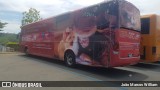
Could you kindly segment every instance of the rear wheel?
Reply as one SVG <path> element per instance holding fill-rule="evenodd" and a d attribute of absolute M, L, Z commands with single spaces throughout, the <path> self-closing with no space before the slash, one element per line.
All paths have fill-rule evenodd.
<path fill-rule="evenodd" d="M 65 60 L 66 65 L 70 67 L 74 67 L 76 63 L 75 60 L 75 54 L 71 51 L 66 51 L 64 58 Z"/>

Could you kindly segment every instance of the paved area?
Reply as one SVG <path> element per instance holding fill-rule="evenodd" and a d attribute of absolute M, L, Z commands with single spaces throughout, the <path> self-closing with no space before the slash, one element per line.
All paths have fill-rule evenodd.
<path fill-rule="evenodd" d="M 159 62 L 157 63 L 143 64 L 143 63 L 131 66 L 112 68 L 108 69 L 102 68 L 96 68 L 79 65 L 75 68 L 72 68 L 66 67 L 62 61 L 55 60 L 42 57 L 32 56 L 27 56 L 21 53 L 12 53 L 8 54 L 0 54 L 0 81 L 160 81 L 160 66 Z M 104 87 L 100 88 L 96 87 L 92 88 L 80 87 L 81 88 L 76 88 L 80 90 L 85 89 L 90 90 L 99 90 L 103 89 L 105 90 L 107 89 L 112 90 L 110 89 L 117 90 L 130 90 L 130 89 L 134 90 L 137 88 L 119 88 L 115 87 L 115 88 Z M 73 90 L 71 89 L 75 90 L 75 88 L 74 88 L 69 87 L 68 89 Z M 37 90 L 43 89 L 41 88 L 33 88 Z M 155 90 L 159 90 L 159 88 L 153 88 Z M 138 88 L 141 90 L 146 89 L 144 88 Z M 23 89 L 31 89 L 29 88 L 20 88 Z M 60 88 L 58 88 L 53 88 L 57 90 Z M 67 89 L 62 87 L 61 88 L 62 89 Z M 52 88 L 46 88 L 47 90 Z M 150 90 L 152 88 L 146 88 Z M 4 87 L 3 90 L 5 90 Z"/>

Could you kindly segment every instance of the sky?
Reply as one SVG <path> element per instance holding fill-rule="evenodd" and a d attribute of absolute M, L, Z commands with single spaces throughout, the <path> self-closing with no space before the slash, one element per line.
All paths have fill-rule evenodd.
<path fill-rule="evenodd" d="M 18 33 L 20 32 L 20 28 L 22 17 L 22 12 L 27 11 L 28 11 L 28 9 L 32 7 L 33 8 L 38 9 L 36 10 L 40 11 L 40 14 L 43 19 L 56 15 L 66 12 L 71 11 L 82 8 L 87 6 L 96 4 L 97 3 L 103 2 L 105 0 L 0 0 L 0 21 L 2 22 L 6 22 L 8 23 L 5 28 L 3 28 L 4 31 L 2 32 L 11 33 Z M 160 8 L 159 3 L 160 5 L 160 0 L 126 0 L 128 1 L 135 5 L 140 11 L 141 13 L 141 15 L 150 14 L 160 14 Z"/>

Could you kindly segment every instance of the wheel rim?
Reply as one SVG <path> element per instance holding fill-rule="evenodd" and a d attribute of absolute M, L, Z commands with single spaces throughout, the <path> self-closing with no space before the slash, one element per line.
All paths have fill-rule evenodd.
<path fill-rule="evenodd" d="M 68 65 L 72 65 L 73 63 L 73 59 L 71 54 L 67 54 L 66 57 Z"/>

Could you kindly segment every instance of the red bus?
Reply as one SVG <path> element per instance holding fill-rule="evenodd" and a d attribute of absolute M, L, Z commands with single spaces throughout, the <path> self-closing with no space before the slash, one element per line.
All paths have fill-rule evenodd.
<path fill-rule="evenodd" d="M 69 66 L 73 66 L 76 64 L 81 64 L 90 66 L 101 67 L 112 67 L 123 66 L 133 64 L 139 62 L 140 56 L 139 48 L 140 46 L 140 11 L 132 4 L 124 0 L 110 0 L 78 10 L 66 13 L 53 17 L 46 19 L 30 24 L 26 25 L 21 28 L 21 35 L 20 44 L 21 48 L 26 54 L 30 54 L 40 56 L 59 59 L 64 61 Z"/>

